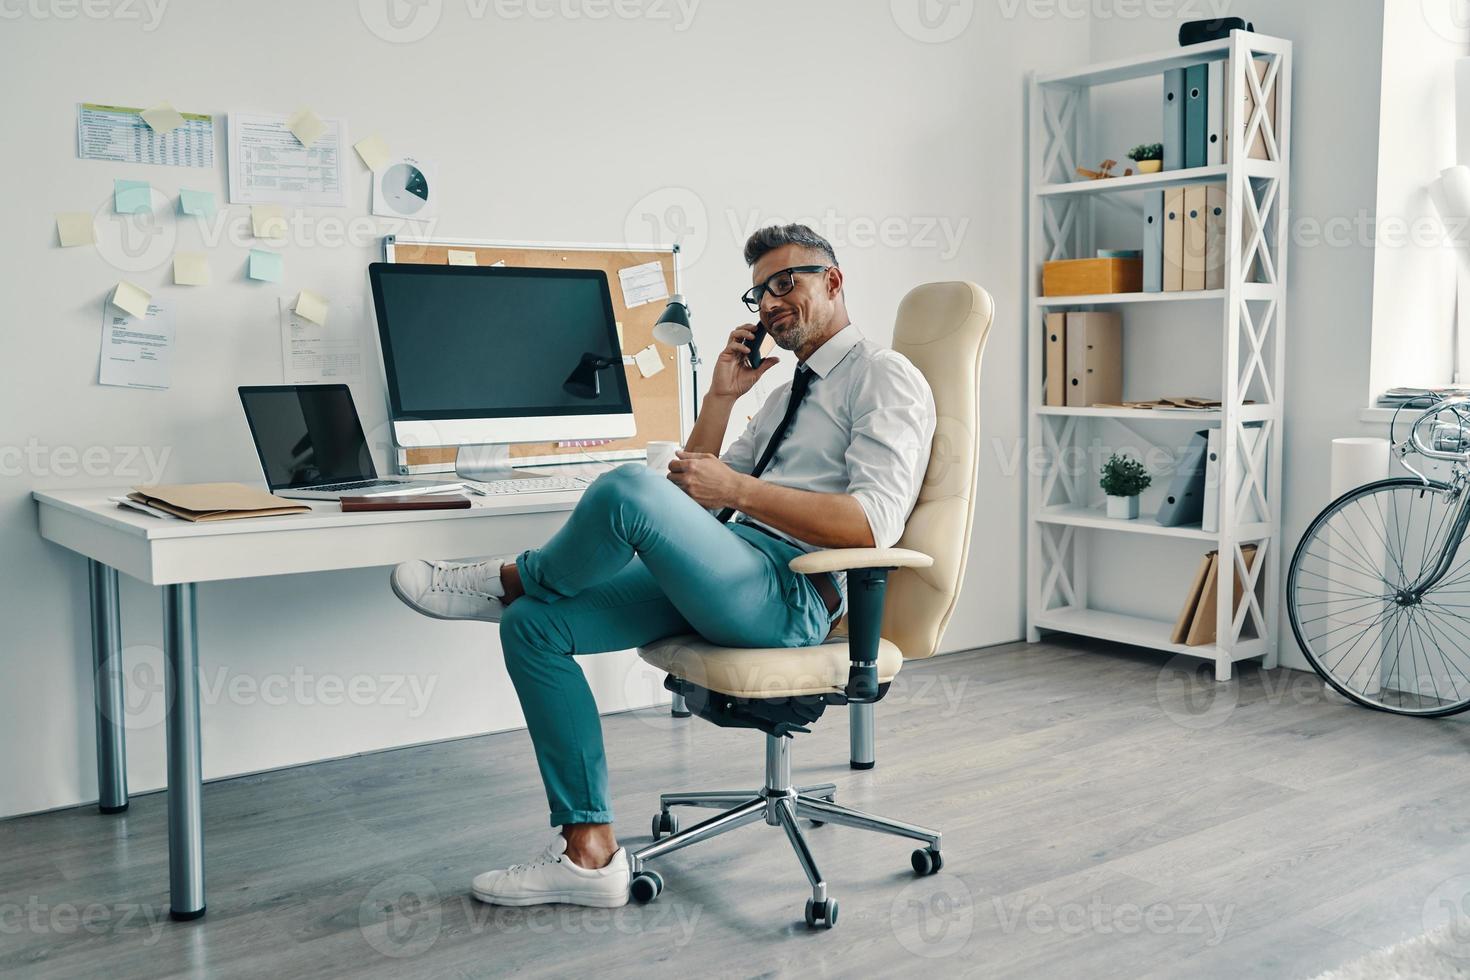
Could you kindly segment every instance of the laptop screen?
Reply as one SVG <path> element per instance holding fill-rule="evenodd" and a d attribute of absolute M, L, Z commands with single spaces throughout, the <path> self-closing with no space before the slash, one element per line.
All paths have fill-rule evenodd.
<path fill-rule="evenodd" d="M 240 388 L 242 403 L 269 486 L 273 490 L 305 488 L 320 484 L 373 479 L 377 474 L 347 385 L 248 386 Z"/>

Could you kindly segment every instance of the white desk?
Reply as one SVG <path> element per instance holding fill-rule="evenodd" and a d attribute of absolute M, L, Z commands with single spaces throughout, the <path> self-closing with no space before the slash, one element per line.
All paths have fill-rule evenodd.
<path fill-rule="evenodd" d="M 106 498 L 126 493 L 126 488 L 36 491 L 41 536 L 88 558 L 95 682 L 99 807 L 105 813 L 122 812 L 128 805 L 118 571 L 162 588 L 171 912 L 176 920 L 204 915 L 201 731 L 195 584 L 202 582 L 389 565 L 424 556 L 455 558 L 512 553 L 541 545 L 561 526 L 582 491 L 525 494 L 475 499 L 469 510 L 342 513 L 336 503 L 314 503 L 312 513 L 209 523 L 161 519 L 119 507 Z M 854 767 L 872 766 L 872 705 L 853 705 L 850 714 Z"/>

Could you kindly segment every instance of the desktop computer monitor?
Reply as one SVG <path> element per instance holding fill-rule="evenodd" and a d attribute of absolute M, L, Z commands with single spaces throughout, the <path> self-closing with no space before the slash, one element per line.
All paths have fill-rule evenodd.
<path fill-rule="evenodd" d="M 630 437 L 636 430 L 607 276 L 599 270 L 442 266 L 374 262 L 369 268 L 394 437 L 399 446 L 484 446 L 524 442 Z M 491 472 L 460 473 L 480 479 L 510 475 L 503 455 Z"/>

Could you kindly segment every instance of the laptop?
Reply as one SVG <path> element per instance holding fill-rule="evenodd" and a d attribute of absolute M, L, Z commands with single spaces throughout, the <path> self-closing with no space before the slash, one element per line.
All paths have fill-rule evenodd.
<path fill-rule="evenodd" d="M 430 482 L 394 477 L 378 477 L 349 387 L 344 384 L 243 386 L 238 389 L 251 433 L 270 492 L 281 497 L 311 500 L 336 500 L 344 496 L 373 496 L 410 493 L 451 492 L 463 488 L 461 482 Z"/>

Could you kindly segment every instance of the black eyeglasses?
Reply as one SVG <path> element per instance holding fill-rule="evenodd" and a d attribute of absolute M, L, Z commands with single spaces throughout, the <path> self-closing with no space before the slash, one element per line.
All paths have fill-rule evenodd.
<path fill-rule="evenodd" d="M 764 282 L 751 288 L 741 298 L 751 312 L 759 312 L 762 299 L 766 293 L 779 297 L 789 294 L 795 287 L 795 274 L 824 272 L 833 267 L 822 265 L 806 265 L 784 269 L 767 278 Z"/>

